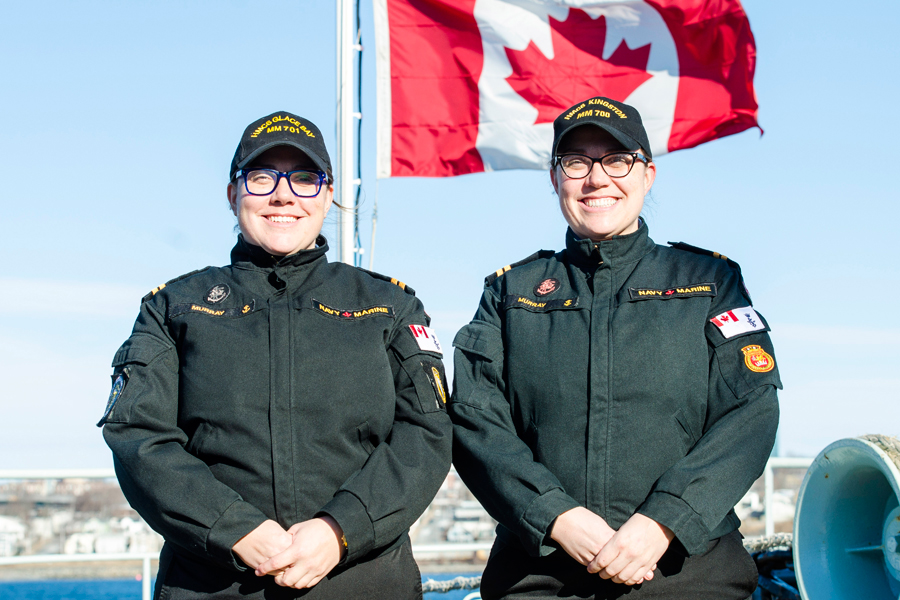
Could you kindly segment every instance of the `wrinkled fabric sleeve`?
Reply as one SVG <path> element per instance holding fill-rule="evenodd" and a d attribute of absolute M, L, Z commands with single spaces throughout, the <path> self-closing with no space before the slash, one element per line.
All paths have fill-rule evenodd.
<path fill-rule="evenodd" d="M 472 322 L 460 330 L 454 341 L 455 351 L 453 392 L 449 410 L 454 426 L 453 459 L 460 476 L 491 516 L 515 533 L 531 556 L 547 555 L 557 548 L 550 540 L 548 533 L 556 516 L 580 505 L 565 492 L 557 477 L 534 458 L 532 451 L 518 435 L 512 417 L 503 374 L 504 355 L 498 297 L 488 288 L 483 294 L 479 308 Z"/>
<path fill-rule="evenodd" d="M 169 335 L 160 309 L 151 301 L 143 303 L 131 336 L 116 353 L 113 363 L 114 373 L 127 375 L 125 386 L 106 418 L 103 427 L 104 439 L 113 452 L 115 469 L 122 490 L 129 502 L 148 524 L 169 542 L 222 567 L 238 570 L 248 569 L 232 552 L 233 545 L 267 519 L 261 511 L 243 500 L 234 490 L 217 480 L 205 463 L 185 450 L 187 435 L 178 427 L 179 359 L 175 344 Z"/>
<path fill-rule="evenodd" d="M 777 367 L 765 372 L 755 372 L 747 367 L 742 349 L 752 345 L 760 346 L 774 360 L 774 351 L 767 331 L 750 332 L 726 339 L 713 324 L 707 323 L 706 331 L 709 353 L 709 376 L 707 406 L 703 431 L 687 455 L 666 471 L 656 482 L 651 493 L 637 511 L 670 528 L 689 555 L 706 552 L 710 538 L 727 531 L 717 531 L 729 515 L 734 521 L 733 529 L 739 522 L 731 511 L 763 471 L 774 444 L 779 415 L 776 389 L 782 387 Z M 720 294 L 710 311 L 710 318 L 724 311 L 750 305 L 749 298 L 745 295 L 738 271 L 728 270 L 719 286 Z"/>
<path fill-rule="evenodd" d="M 396 392 L 395 414 L 390 436 L 376 447 L 362 468 L 349 478 L 318 513 L 332 516 L 343 530 L 348 549 L 341 563 L 351 562 L 393 541 L 407 530 L 424 511 L 436 494 L 449 471 L 451 456 L 451 424 L 446 411 L 446 379 L 440 353 L 419 349 L 409 325 L 427 325 L 429 321 L 420 302 L 409 296 L 409 308 L 399 315 L 387 350 Z"/>

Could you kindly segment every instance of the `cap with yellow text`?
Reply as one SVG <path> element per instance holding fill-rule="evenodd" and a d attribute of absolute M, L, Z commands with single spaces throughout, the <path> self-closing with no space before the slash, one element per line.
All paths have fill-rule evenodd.
<path fill-rule="evenodd" d="M 261 154 L 272 148 L 284 145 L 294 147 L 305 153 L 328 178 L 329 182 L 333 181 L 331 162 L 321 133 L 317 126 L 308 120 L 288 112 L 280 111 L 259 119 L 248 125 L 243 134 L 232 161 L 229 178 L 233 179 L 237 171 L 245 167 Z"/>
<path fill-rule="evenodd" d="M 626 150 L 643 150 L 648 158 L 652 158 L 649 141 L 638 111 L 632 106 L 604 97 L 594 97 L 574 105 L 559 115 L 553 123 L 554 136 L 551 156 L 555 157 L 561 140 L 570 130 L 583 125 L 593 125 L 606 131 L 624 146 Z"/>

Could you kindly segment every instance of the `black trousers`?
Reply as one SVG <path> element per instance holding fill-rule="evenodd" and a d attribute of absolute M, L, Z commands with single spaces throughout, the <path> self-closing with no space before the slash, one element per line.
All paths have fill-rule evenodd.
<path fill-rule="evenodd" d="M 382 555 L 337 568 L 315 586 L 304 591 L 278 586 L 272 576 L 258 577 L 251 571 L 239 573 L 218 568 L 180 553 L 175 553 L 165 547 L 160 558 L 160 566 L 153 600 L 192 600 L 209 599 L 236 600 L 240 599 L 283 600 L 302 598 L 306 600 L 422 600 L 421 576 L 412 554 L 409 538 L 405 535 L 402 543 Z"/>
<path fill-rule="evenodd" d="M 561 550 L 540 558 L 529 557 L 519 546 L 498 541 L 493 548 L 482 578 L 481 591 L 483 600 L 534 598 L 573 598 L 599 600 L 624 598 L 629 600 L 743 600 L 749 598 L 757 586 L 758 575 L 754 561 L 743 547 L 741 533 L 735 531 L 711 542 L 706 553 L 688 558 L 671 549 L 665 553 L 658 563 L 653 579 L 635 586 L 614 583 L 587 572 L 586 568 Z"/>

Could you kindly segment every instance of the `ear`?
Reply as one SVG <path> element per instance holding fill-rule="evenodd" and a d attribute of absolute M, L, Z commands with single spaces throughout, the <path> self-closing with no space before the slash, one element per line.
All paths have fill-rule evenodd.
<path fill-rule="evenodd" d="M 324 200 L 325 203 L 323 216 L 327 216 L 328 212 L 333 204 L 333 197 L 334 189 L 333 184 L 326 185 L 325 192 L 326 192 Z"/>
<path fill-rule="evenodd" d="M 237 188 L 233 183 L 229 183 L 227 187 L 227 193 L 229 205 L 234 215 L 237 216 Z"/>
<path fill-rule="evenodd" d="M 655 163 L 651 161 L 645 165 L 645 173 L 644 178 L 645 188 L 645 192 L 649 192 L 655 180 L 656 170 Z"/>

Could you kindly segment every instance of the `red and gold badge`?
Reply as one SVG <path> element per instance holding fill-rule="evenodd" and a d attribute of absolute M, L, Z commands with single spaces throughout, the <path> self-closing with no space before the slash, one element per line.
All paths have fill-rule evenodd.
<path fill-rule="evenodd" d="M 761 373 L 770 371 L 774 368 L 775 364 L 774 358 L 758 345 L 750 345 L 741 349 L 744 355 L 745 365 L 752 371 Z"/>

